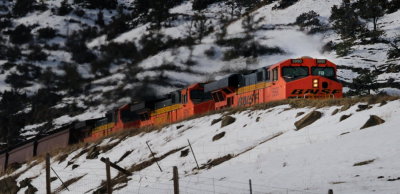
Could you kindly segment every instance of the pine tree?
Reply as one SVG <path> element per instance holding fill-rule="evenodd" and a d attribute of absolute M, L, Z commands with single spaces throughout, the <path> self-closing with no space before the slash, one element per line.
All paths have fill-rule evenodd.
<path fill-rule="evenodd" d="M 20 16 L 18 17 L 24 16 L 29 12 L 33 10 L 34 6 L 35 0 L 17 0 L 14 6 L 12 11 L 15 16 Z"/>
<path fill-rule="evenodd" d="M 353 93 L 357 95 L 370 95 L 371 93 L 371 91 L 377 91 L 378 88 L 376 83 L 377 75 L 375 72 L 368 70 L 364 70 L 360 72 L 360 73 L 357 77 L 353 79 L 353 82 L 351 88 L 355 89 L 354 90 Z"/>
<path fill-rule="evenodd" d="M 97 16 L 96 25 L 97 23 L 100 27 L 104 27 L 104 23 L 105 25 L 104 20 L 104 18 L 103 13 L 100 9 L 97 15 Z"/>
<path fill-rule="evenodd" d="M 388 1 L 386 0 L 358 0 L 355 4 L 356 7 L 359 15 L 363 18 L 369 20 L 373 23 L 373 28 L 374 32 L 376 32 L 378 27 L 378 22 L 379 18 L 383 16 L 385 12 L 385 10 L 388 5 Z"/>
<path fill-rule="evenodd" d="M 359 19 L 359 17 L 355 11 L 354 5 L 349 1 L 351 0 L 343 0 L 340 6 L 339 7 L 336 5 L 332 7 L 331 12 L 330 20 L 333 24 L 332 26 L 335 31 L 341 35 L 343 39 L 351 38 L 355 38 L 361 33 L 366 30 L 365 29 L 364 25 Z"/>

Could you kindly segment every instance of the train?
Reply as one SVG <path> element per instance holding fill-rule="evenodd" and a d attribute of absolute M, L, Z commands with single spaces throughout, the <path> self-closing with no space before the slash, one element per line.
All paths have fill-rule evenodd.
<path fill-rule="evenodd" d="M 0 172 L 10 164 L 23 162 L 35 156 L 79 142 L 92 142 L 119 131 L 134 129 L 149 126 L 158 126 L 178 122 L 191 117 L 213 111 L 234 107 L 248 106 L 280 100 L 294 98 L 316 99 L 337 98 L 343 98 L 342 85 L 337 78 L 337 65 L 326 59 L 319 59 L 308 57 L 283 60 L 278 63 L 242 73 L 233 74 L 218 80 L 204 83 L 196 83 L 172 92 L 158 99 L 126 104 L 108 112 L 101 118 L 73 123 L 44 136 L 35 138 L 22 144 L 0 152 Z"/>

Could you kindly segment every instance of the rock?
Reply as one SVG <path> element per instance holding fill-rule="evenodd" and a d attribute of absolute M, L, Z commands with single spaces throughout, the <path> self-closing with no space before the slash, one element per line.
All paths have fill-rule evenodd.
<path fill-rule="evenodd" d="M 370 115 L 370 118 L 368 120 L 360 129 L 363 129 L 374 126 L 381 124 L 385 122 L 385 120 L 384 120 L 379 117 L 375 115 Z"/>
<path fill-rule="evenodd" d="M 304 112 L 298 112 L 295 117 L 297 118 L 298 117 L 304 114 Z"/>
<path fill-rule="evenodd" d="M 335 109 L 332 113 L 331 115 L 333 116 L 333 115 L 337 114 L 340 110 L 339 109 Z"/>
<path fill-rule="evenodd" d="M 351 116 L 353 115 L 351 114 L 347 115 L 342 115 L 340 118 L 340 122 L 350 117 Z"/>
<path fill-rule="evenodd" d="M 97 159 L 99 154 L 100 154 L 99 149 L 98 150 L 97 146 L 92 146 L 94 147 L 90 148 L 86 157 L 86 159 Z"/>
<path fill-rule="evenodd" d="M 33 194 L 37 192 L 39 190 L 37 188 L 30 184 L 29 183 L 28 188 L 25 192 L 25 194 Z"/>
<path fill-rule="evenodd" d="M 358 109 L 356 111 L 358 112 L 372 108 L 372 106 L 368 105 L 358 105 Z"/>
<path fill-rule="evenodd" d="M 221 128 L 222 128 L 231 124 L 235 122 L 236 119 L 234 117 L 228 116 L 226 116 L 222 118 L 221 124 Z"/>
<path fill-rule="evenodd" d="M 221 118 L 217 119 L 212 120 L 211 125 L 213 125 L 221 121 L 223 119 Z"/>
<path fill-rule="evenodd" d="M 181 157 L 186 157 L 188 155 L 189 151 L 189 149 L 184 149 L 186 150 L 182 150 L 180 156 Z"/>
<path fill-rule="evenodd" d="M 72 170 L 79 167 L 79 165 L 75 164 L 73 165 L 72 166 Z"/>
<path fill-rule="evenodd" d="M 222 133 L 219 133 L 212 138 L 212 141 L 216 141 L 222 138 L 223 136 L 224 138 L 225 132 L 220 132 Z"/>
<path fill-rule="evenodd" d="M 256 122 L 259 122 L 260 118 L 261 117 L 257 117 L 256 120 Z"/>
<path fill-rule="evenodd" d="M 295 121 L 296 131 L 309 125 L 313 123 L 317 120 L 321 118 L 322 117 L 322 113 L 318 111 L 312 111 L 301 119 L 296 122 Z"/>

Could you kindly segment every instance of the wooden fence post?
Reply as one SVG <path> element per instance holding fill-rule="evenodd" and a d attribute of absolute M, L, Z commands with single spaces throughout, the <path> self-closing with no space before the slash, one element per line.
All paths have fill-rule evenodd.
<path fill-rule="evenodd" d="M 179 181 L 178 170 L 176 166 L 174 166 L 173 169 L 173 174 L 174 190 L 174 194 L 179 194 Z"/>
<path fill-rule="evenodd" d="M 50 155 L 48 152 L 46 155 L 46 190 L 47 194 L 51 194 L 51 189 L 50 174 Z"/>
<path fill-rule="evenodd" d="M 160 170 L 162 173 L 162 170 L 160 166 L 161 165 L 159 165 L 154 153 L 151 149 L 147 141 L 146 142 L 146 143 L 152 155 L 152 156 Z"/>
<path fill-rule="evenodd" d="M 110 163 L 109 158 L 107 158 L 105 159 L 106 167 L 106 171 L 107 183 L 106 181 L 107 187 L 107 192 L 108 194 L 112 194 L 111 176 L 110 167 Z"/>
<path fill-rule="evenodd" d="M 252 183 L 250 178 L 249 180 L 249 184 L 250 194 L 252 194 Z"/>
<path fill-rule="evenodd" d="M 196 158 L 195 155 L 194 151 L 193 150 L 190 142 L 188 138 L 187 140 L 192 153 L 197 166 L 198 171 L 200 169 Z"/>
<path fill-rule="evenodd" d="M 328 192 L 328 194 L 333 194 L 333 190 L 331 189 L 329 189 Z"/>

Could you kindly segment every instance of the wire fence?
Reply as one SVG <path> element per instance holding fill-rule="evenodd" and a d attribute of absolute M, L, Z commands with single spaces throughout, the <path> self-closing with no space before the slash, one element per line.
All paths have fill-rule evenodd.
<path fill-rule="evenodd" d="M 120 182 L 113 182 L 113 193 L 131 193 L 144 194 L 148 193 L 152 194 L 157 193 L 174 194 L 173 174 L 172 170 L 163 170 L 163 172 L 146 169 L 145 172 L 137 172 Z M 245 194 L 250 193 L 250 185 L 248 180 L 236 180 L 232 179 L 208 177 L 197 174 L 190 174 L 178 173 L 179 177 L 179 192 L 182 193 L 195 194 L 199 193 L 222 194 Z M 92 192 L 106 193 L 105 180 L 106 182 L 105 168 L 99 166 L 97 167 L 89 167 L 90 173 L 84 174 L 78 174 L 65 169 L 54 169 L 60 176 L 62 180 L 66 185 L 63 185 L 59 179 L 52 182 L 52 191 L 59 193 L 94 193 Z M 272 186 L 265 184 L 261 181 L 254 180 L 251 184 L 251 194 L 315 194 L 317 193 L 301 189 Z M 113 172 L 113 181 L 117 181 L 117 173 Z"/>

